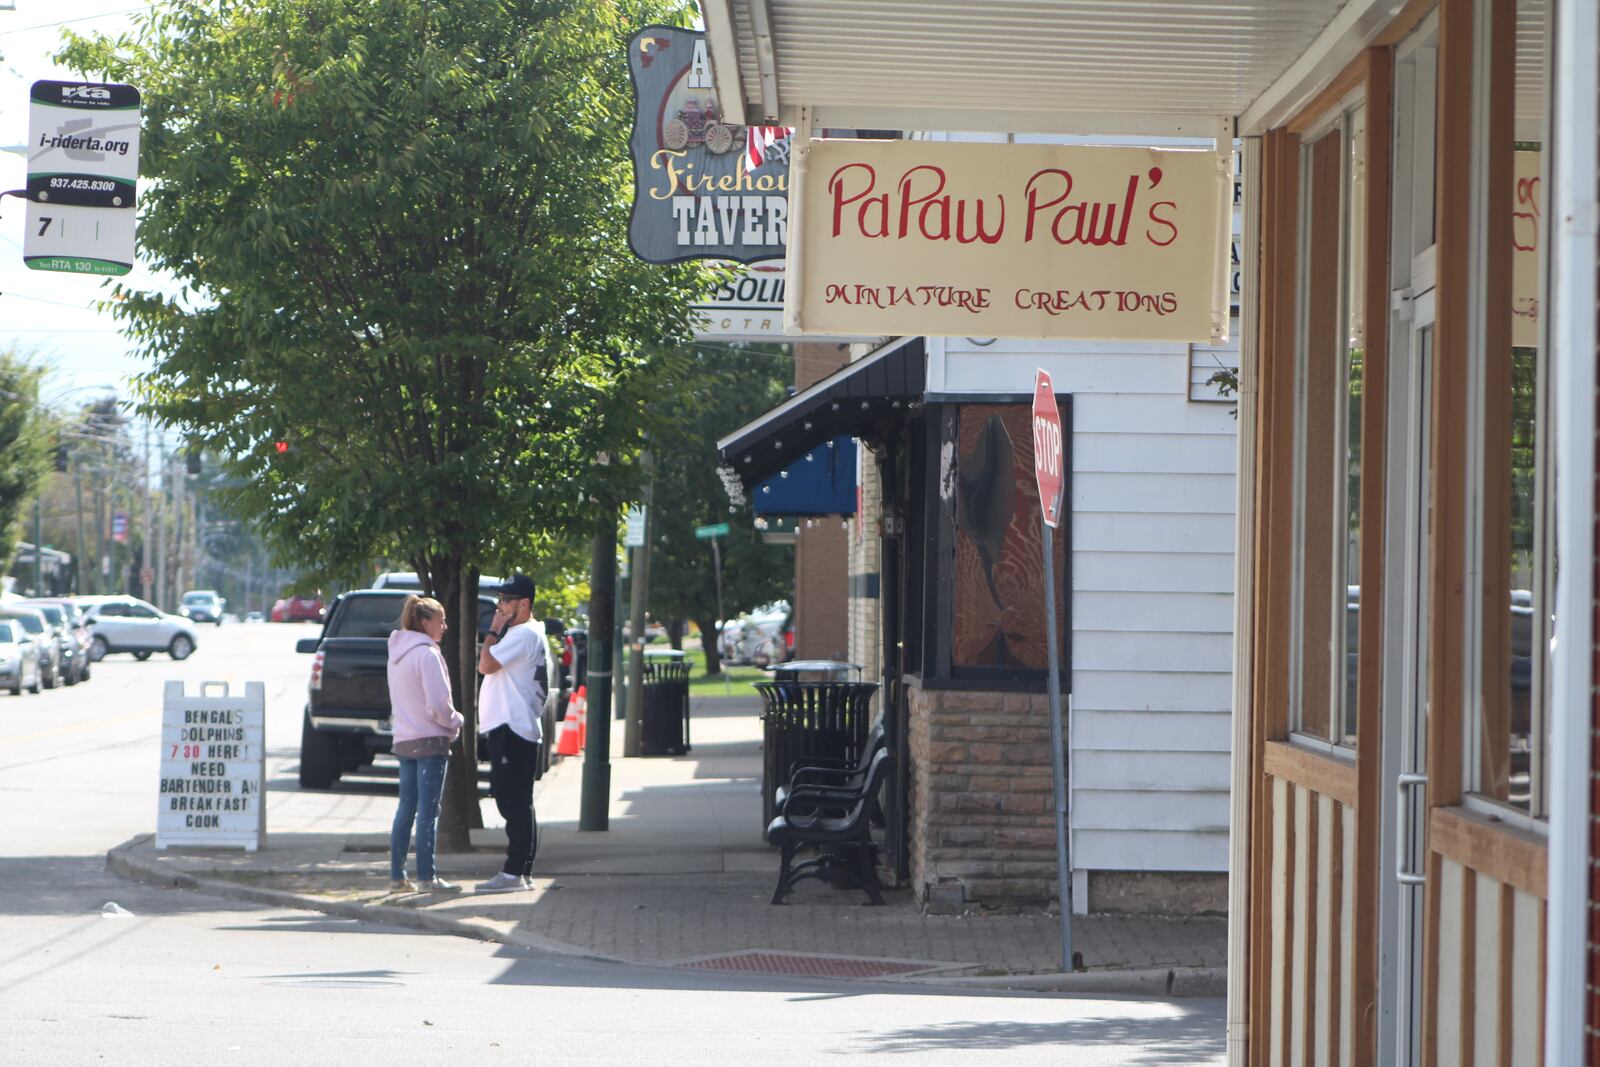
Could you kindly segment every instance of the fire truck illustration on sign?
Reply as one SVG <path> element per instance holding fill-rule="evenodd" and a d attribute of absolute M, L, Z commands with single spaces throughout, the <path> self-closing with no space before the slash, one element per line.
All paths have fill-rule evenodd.
<path fill-rule="evenodd" d="M 674 151 L 683 149 L 691 145 L 703 144 L 713 154 L 721 155 L 733 149 L 741 131 L 738 127 L 726 125 L 721 122 L 714 101 L 703 104 L 691 95 L 676 116 L 665 124 L 662 133 L 665 147 Z"/>

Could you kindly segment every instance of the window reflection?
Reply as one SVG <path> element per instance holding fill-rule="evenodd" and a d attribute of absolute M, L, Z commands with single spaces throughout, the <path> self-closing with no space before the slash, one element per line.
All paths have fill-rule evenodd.
<path fill-rule="evenodd" d="M 1493 93 L 1515 95 L 1509 111 L 1496 111 L 1488 125 L 1488 188 L 1498 216 L 1487 220 L 1489 247 L 1484 404 L 1484 638 L 1482 710 L 1477 730 L 1477 793 L 1541 815 L 1543 716 L 1539 688 L 1548 657 L 1550 563 L 1541 545 L 1544 514 L 1550 514 L 1552 502 L 1546 499 L 1542 408 L 1545 388 L 1539 341 L 1545 228 L 1542 210 L 1545 3 L 1526 0 L 1518 4 L 1515 48 L 1499 53 L 1489 72 Z"/>
<path fill-rule="evenodd" d="M 1303 337 L 1297 371 L 1299 401 L 1298 478 L 1296 620 L 1297 694 L 1293 727 L 1298 733 L 1338 745 L 1353 745 L 1356 735 L 1360 600 L 1362 404 L 1365 333 L 1362 305 L 1366 279 L 1366 108 L 1359 104 L 1339 112 L 1322 131 L 1306 139 L 1301 154 L 1303 204 L 1300 249 Z"/>

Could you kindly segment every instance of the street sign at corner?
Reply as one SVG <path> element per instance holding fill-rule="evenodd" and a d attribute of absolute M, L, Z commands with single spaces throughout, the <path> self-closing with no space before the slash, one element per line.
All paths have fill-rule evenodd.
<path fill-rule="evenodd" d="M 646 513 L 644 507 L 634 506 L 627 512 L 624 539 L 624 547 L 631 548 L 642 547 L 645 543 L 645 535 Z"/>
<path fill-rule="evenodd" d="M 707 540 L 721 536 L 727 536 L 730 532 L 730 527 L 727 522 L 697 527 L 695 533 L 696 539 Z"/>
<path fill-rule="evenodd" d="M 1032 412 L 1035 473 L 1044 522 L 1053 529 L 1059 524 L 1063 481 L 1063 439 L 1061 419 L 1050 377 L 1046 371 L 1039 369 L 1036 373 Z"/>

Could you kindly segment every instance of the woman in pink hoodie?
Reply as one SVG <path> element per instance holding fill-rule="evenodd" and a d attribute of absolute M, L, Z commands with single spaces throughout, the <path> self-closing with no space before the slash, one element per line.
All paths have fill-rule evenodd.
<path fill-rule="evenodd" d="M 391 878 L 394 891 L 457 891 L 460 887 L 438 878 L 435 867 L 435 837 L 449 747 L 460 732 L 464 719 L 454 708 L 450 679 L 439 645 L 446 628 L 443 605 L 430 597 L 406 596 L 398 628 L 389 635 L 387 677 L 390 697 L 394 755 L 400 760 L 399 804 L 391 831 Z M 415 822 L 418 883 L 413 883 L 405 876 L 405 860 Z"/>

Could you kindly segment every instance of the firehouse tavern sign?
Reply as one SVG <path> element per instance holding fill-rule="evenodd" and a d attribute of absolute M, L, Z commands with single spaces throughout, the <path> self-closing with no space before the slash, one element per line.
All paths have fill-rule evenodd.
<path fill-rule="evenodd" d="M 746 263 L 783 258 L 787 241 L 789 136 L 786 130 L 764 127 L 752 129 L 725 123 L 714 88 L 704 33 L 653 25 L 638 32 L 629 45 L 629 64 L 635 90 L 636 110 L 630 143 L 635 175 L 635 198 L 628 232 L 633 253 L 646 262 L 669 263 L 692 259 L 719 259 Z"/>
<path fill-rule="evenodd" d="M 795 234 L 788 255 L 785 325 L 789 333 L 1204 341 L 1226 329 L 1227 216 L 1230 212 L 1228 160 L 1212 152 L 1113 147 L 813 139 L 795 154 Z"/>

